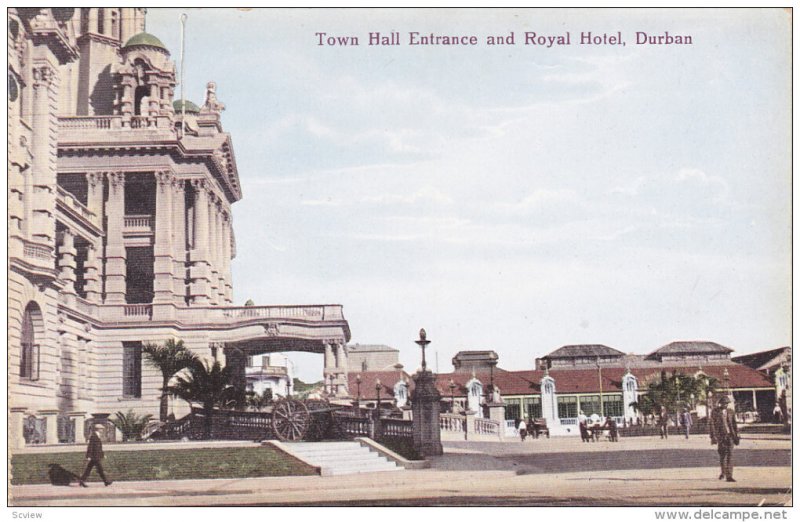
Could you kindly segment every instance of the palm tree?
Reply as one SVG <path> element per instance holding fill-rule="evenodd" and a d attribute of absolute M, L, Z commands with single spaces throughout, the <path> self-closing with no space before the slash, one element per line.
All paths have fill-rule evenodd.
<path fill-rule="evenodd" d="M 137 440 L 141 440 L 142 434 L 153 416 L 149 414 L 141 416 L 137 415 L 131 408 L 126 414 L 119 410 L 116 414 L 116 418 L 108 419 L 122 434 L 122 438 L 123 442 L 132 439 Z"/>
<path fill-rule="evenodd" d="M 214 361 L 211 365 L 197 359 L 187 368 L 187 374 L 177 376 L 173 385 L 169 387 L 170 392 L 191 404 L 197 403 L 202 404 L 203 412 L 205 419 L 205 438 L 210 438 L 211 432 L 213 411 L 215 406 L 227 407 L 237 403 L 239 392 L 232 385 L 232 373 L 229 367 L 222 367 L 218 361 Z"/>
<path fill-rule="evenodd" d="M 159 418 L 161 422 L 166 422 L 168 415 L 169 382 L 175 374 L 190 366 L 197 360 L 197 356 L 185 347 L 182 340 L 169 339 L 162 345 L 148 343 L 143 346 L 142 352 L 148 362 L 161 371 L 163 380 L 161 390 L 162 393 L 159 411 Z"/>

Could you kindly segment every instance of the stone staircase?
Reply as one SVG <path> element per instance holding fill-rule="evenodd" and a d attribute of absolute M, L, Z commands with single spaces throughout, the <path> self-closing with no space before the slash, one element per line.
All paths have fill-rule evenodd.
<path fill-rule="evenodd" d="M 400 471 L 404 469 L 378 453 L 373 451 L 357 442 L 348 441 L 336 442 L 283 442 L 282 446 L 295 456 L 312 465 L 321 468 L 321 475 L 339 475 L 377 472 Z"/>

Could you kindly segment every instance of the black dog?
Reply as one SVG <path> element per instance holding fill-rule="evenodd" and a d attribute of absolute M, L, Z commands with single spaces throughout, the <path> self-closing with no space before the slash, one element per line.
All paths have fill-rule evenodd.
<path fill-rule="evenodd" d="M 74 481 L 80 483 L 80 476 L 68 470 L 57 464 L 48 464 L 48 476 L 52 485 L 61 486 L 69 486 Z"/>

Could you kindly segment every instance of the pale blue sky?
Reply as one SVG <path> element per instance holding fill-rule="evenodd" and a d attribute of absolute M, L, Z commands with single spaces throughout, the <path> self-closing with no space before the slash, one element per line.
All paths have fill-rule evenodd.
<path fill-rule="evenodd" d="M 420 327 L 426 327 L 443 373 L 458 349 L 495 349 L 505 369 L 531 369 L 534 359 L 564 344 L 603 343 L 626 352 L 645 353 L 674 340 L 716 340 L 741 354 L 791 343 L 790 17 L 780 10 L 416 10 L 149 10 L 147 26 L 179 58 L 179 13 L 188 12 L 186 50 L 187 98 L 200 104 L 207 80 L 217 81 L 219 99 L 227 105 L 222 124 L 233 136 L 244 198 L 233 207 L 238 253 L 233 265 L 236 303 L 278 304 L 342 303 L 356 343 L 386 343 L 401 350 L 401 360 L 412 372 L 420 360 L 414 340 Z M 477 35 L 476 47 L 371 47 L 366 44 L 370 32 L 400 31 L 405 44 L 408 32 Z M 692 46 L 635 46 L 635 31 L 693 35 Z M 523 45 L 525 31 L 554 35 L 570 32 L 573 45 L 549 48 Z M 622 33 L 627 46 L 583 46 L 578 44 L 581 31 Z M 360 37 L 359 47 L 318 47 L 316 32 Z M 322 374 L 318 356 L 296 356 L 301 378 L 316 379 Z M 484 36 L 514 31 L 516 46 L 486 46 Z"/>

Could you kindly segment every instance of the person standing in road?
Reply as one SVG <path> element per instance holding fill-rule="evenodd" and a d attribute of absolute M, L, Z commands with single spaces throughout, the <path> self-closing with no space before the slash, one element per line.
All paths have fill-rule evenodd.
<path fill-rule="evenodd" d="M 710 434 L 712 446 L 716 443 L 720 459 L 721 474 L 719 476 L 720 481 L 724 478 L 729 482 L 735 482 L 732 476 L 733 471 L 732 458 L 732 450 L 734 445 L 738 445 L 740 441 L 734 412 L 728 407 L 730 400 L 727 395 L 723 395 L 718 402 L 718 406 L 712 410 L 710 418 Z"/>
<path fill-rule="evenodd" d="M 666 406 L 661 405 L 659 410 L 660 414 L 659 421 L 660 434 L 662 439 L 668 439 L 668 427 L 669 417 L 668 412 Z"/>
<path fill-rule="evenodd" d="M 89 475 L 93 467 L 97 469 L 98 474 L 103 481 L 105 486 L 111 485 L 112 481 L 108 480 L 103 470 L 101 462 L 104 456 L 101 436 L 104 432 L 105 427 L 101 424 L 95 424 L 91 435 L 89 439 L 86 456 L 86 460 L 87 464 L 79 482 L 82 487 L 87 487 L 85 482 Z"/>
<path fill-rule="evenodd" d="M 680 425 L 684 428 L 686 440 L 689 438 L 690 428 L 692 427 L 693 423 L 691 415 L 687 408 L 684 408 L 679 418 Z"/>
<path fill-rule="evenodd" d="M 521 441 L 524 442 L 526 438 L 527 434 L 527 425 L 524 419 L 521 419 L 518 426 L 518 431 L 521 438 Z"/>

